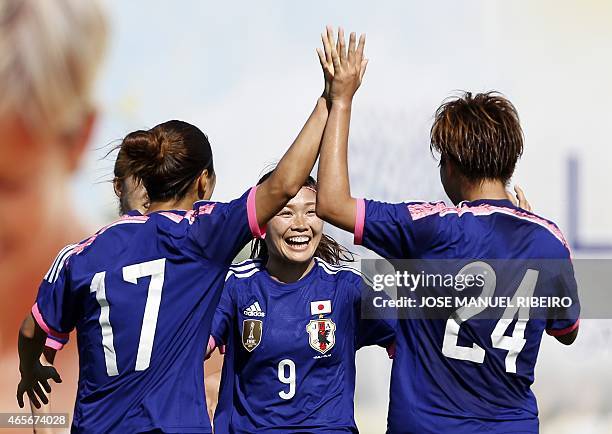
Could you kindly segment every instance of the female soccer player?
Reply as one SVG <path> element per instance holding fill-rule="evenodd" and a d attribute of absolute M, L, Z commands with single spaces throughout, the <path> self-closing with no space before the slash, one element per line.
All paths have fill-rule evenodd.
<path fill-rule="evenodd" d="M 145 213 L 149 206 L 149 201 L 147 193 L 142 181 L 137 179 L 129 172 L 130 168 L 130 164 L 129 157 L 125 149 L 119 146 L 114 168 L 113 188 L 119 200 L 119 211 L 120 215 L 124 215 L 133 210 L 137 210 L 141 213 Z"/>
<path fill-rule="evenodd" d="M 40 365 L 39 358 L 47 334 L 60 345 L 66 342 L 70 331 L 76 326 L 79 340 L 80 380 L 72 430 L 79 432 L 103 431 L 140 432 L 152 430 L 176 432 L 211 432 L 204 399 L 202 363 L 213 315 L 230 262 L 252 236 L 261 237 L 261 227 L 297 193 L 314 165 L 327 115 L 326 101 L 321 97 L 306 124 L 269 179 L 230 203 L 210 202 L 216 181 L 211 149 L 205 134 L 187 122 L 169 121 L 146 131 L 136 131 L 127 135 L 122 144 L 129 157 L 129 172 L 145 186 L 150 202 L 146 216 L 134 210 L 118 221 L 103 228 L 85 241 L 62 250 L 41 284 L 36 303 L 24 321 L 19 339 L 21 381 L 17 393 L 19 404 L 23 407 L 23 393 L 27 394 L 35 405 L 47 402 L 44 390 L 49 391 L 48 378 L 60 379 L 54 368 Z"/>
<path fill-rule="evenodd" d="M 440 154 L 440 174 L 442 183 L 454 206 L 441 203 L 413 202 L 393 204 L 353 198 L 350 193 L 347 162 L 347 145 L 351 102 L 349 98 L 334 98 L 334 81 L 331 88 L 332 104 L 323 140 L 318 171 L 317 214 L 332 224 L 354 233 L 355 243 L 362 244 L 386 258 L 455 259 L 458 264 L 478 260 L 469 266 L 488 272 L 484 287 L 497 297 L 513 299 L 518 295 L 570 295 L 573 305 L 557 319 L 530 318 L 528 312 L 509 306 L 500 319 L 470 320 L 469 310 L 456 310 L 448 320 L 398 320 L 397 349 L 393 364 L 388 422 L 388 433 L 411 433 L 538 432 L 537 404 L 531 389 L 539 345 L 544 331 L 566 344 L 572 343 L 577 335 L 579 307 L 568 245 L 555 223 L 514 206 L 507 198 L 506 187 L 523 149 L 523 136 L 516 110 L 509 101 L 495 93 L 473 95 L 467 93 L 442 105 L 437 111 L 431 133 L 431 147 Z M 337 72 L 354 67 L 350 60 L 356 37 L 351 33 L 347 54 L 342 31 L 335 47 L 329 30 L 324 43 L 325 61 Z M 542 268 L 525 267 L 525 260 L 535 259 Z M 492 265 L 482 260 L 506 259 Z"/>
<path fill-rule="evenodd" d="M 130 210 L 137 210 L 143 215 L 149 207 L 149 200 L 144 185 L 129 173 L 130 167 L 129 162 L 129 158 L 125 150 L 119 146 L 114 168 L 113 187 L 119 201 L 118 207 L 120 216 L 127 214 Z M 56 349 L 63 347 L 51 337 L 47 337 L 46 344 L 43 354 L 44 359 L 41 360 L 43 364 L 54 364 L 56 353 Z"/>
<path fill-rule="evenodd" d="M 359 273 L 347 267 L 338 266 L 340 261 L 353 258 L 345 249 L 323 233 L 323 221 L 315 215 L 316 181 L 310 177 L 300 191 L 281 211 L 268 222 L 265 240 L 257 240 L 251 256 L 256 258 L 230 267 L 225 286 L 213 323 L 212 333 L 213 345 L 227 346 L 218 405 L 214 422 L 216 433 L 279 433 L 296 432 L 323 433 L 358 432 L 354 421 L 355 353 L 361 346 L 372 345 L 390 346 L 394 338 L 394 322 L 362 319 L 362 297 L 374 297 L 374 292 L 365 285 Z"/>

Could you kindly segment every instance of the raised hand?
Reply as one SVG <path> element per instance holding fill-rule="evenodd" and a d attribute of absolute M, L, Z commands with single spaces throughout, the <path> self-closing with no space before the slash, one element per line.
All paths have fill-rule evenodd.
<path fill-rule="evenodd" d="M 335 42 L 332 28 L 328 26 L 325 33 L 322 34 L 322 39 L 324 51 L 318 50 L 319 59 L 323 69 L 326 82 L 326 88 L 331 81 L 327 97 L 330 102 L 350 102 L 361 83 L 367 66 L 368 60 L 364 59 L 365 35 L 361 34 L 358 45 L 356 42 L 356 36 L 354 32 L 350 34 L 348 50 L 345 43 L 344 30 L 340 27 L 338 31 L 338 36 Z"/>
<path fill-rule="evenodd" d="M 334 71 L 333 62 L 331 56 L 331 52 L 325 51 L 325 53 L 319 48 L 316 49 L 322 67 L 324 78 L 324 90 L 322 96 L 327 100 L 328 104 L 331 103 L 330 96 L 331 84 L 333 80 L 334 76 Z M 321 37 L 324 48 L 327 40 L 327 33 L 321 33 Z"/>
<path fill-rule="evenodd" d="M 514 190 L 516 197 L 511 194 L 513 193 L 507 192 L 507 195 L 510 201 L 516 206 L 527 211 L 531 212 L 532 208 L 525 195 L 523 190 L 518 185 L 514 185 Z"/>
<path fill-rule="evenodd" d="M 62 381 L 56 369 L 52 366 L 45 366 L 40 363 L 41 362 L 37 360 L 30 372 L 22 372 L 22 376 L 17 391 L 17 400 L 20 408 L 24 408 L 24 402 L 23 397 L 24 393 L 28 395 L 33 405 L 37 408 L 41 408 L 41 402 L 46 405 L 49 401 L 46 395 L 51 392 L 51 387 L 48 380 L 51 379 L 57 383 L 61 383 Z"/>

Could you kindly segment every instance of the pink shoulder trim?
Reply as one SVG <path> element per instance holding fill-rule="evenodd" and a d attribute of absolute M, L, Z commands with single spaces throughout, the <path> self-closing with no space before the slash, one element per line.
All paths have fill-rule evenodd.
<path fill-rule="evenodd" d="M 256 212 L 256 196 L 257 186 L 253 186 L 249 192 L 247 199 L 247 215 L 249 227 L 254 238 L 264 238 L 266 229 L 266 225 L 259 227 Z"/>
<path fill-rule="evenodd" d="M 361 245 L 363 240 L 364 227 L 365 223 L 365 201 L 362 197 L 362 199 L 357 199 L 356 202 L 355 224 L 354 227 L 354 243 L 357 245 Z"/>

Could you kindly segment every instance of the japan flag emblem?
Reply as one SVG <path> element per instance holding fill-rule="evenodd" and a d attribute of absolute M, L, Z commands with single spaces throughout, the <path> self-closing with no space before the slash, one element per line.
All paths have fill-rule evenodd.
<path fill-rule="evenodd" d="M 310 303 L 310 305 L 311 315 L 326 314 L 332 313 L 331 312 L 331 300 L 323 300 L 321 301 L 314 301 Z"/>

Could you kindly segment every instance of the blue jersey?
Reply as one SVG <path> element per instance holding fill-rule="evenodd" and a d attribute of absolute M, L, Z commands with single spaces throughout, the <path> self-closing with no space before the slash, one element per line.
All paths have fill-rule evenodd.
<path fill-rule="evenodd" d="M 32 314 L 58 348 L 65 343 L 71 330 L 76 327 L 79 355 L 79 381 L 72 428 L 73 432 L 146 432 L 151 430 L 187 433 L 211 433 L 204 392 L 203 361 L 213 316 L 223 287 L 224 279 L 233 258 L 251 238 L 257 224 L 255 216 L 255 189 L 230 203 L 197 202 L 191 211 L 154 212 L 144 216 L 134 211 L 102 229 L 85 241 L 62 250 L 42 282 Z"/>
<path fill-rule="evenodd" d="M 315 257 L 316 263 L 310 272 L 297 282 L 284 284 L 273 279 L 258 260 L 250 260 L 231 267 L 213 324 L 212 335 L 218 345 L 227 344 L 219 400 L 214 423 L 216 432 L 241 434 L 303 432 L 315 433 L 357 432 L 354 419 L 355 353 L 358 348 L 368 345 L 388 346 L 394 339 L 394 323 L 390 321 L 361 319 L 361 299 L 371 294 L 358 272 L 346 267 L 335 267 Z"/>
<path fill-rule="evenodd" d="M 508 200 L 480 200 L 461 203 L 458 207 L 447 206 L 443 203 L 404 203 L 394 204 L 358 200 L 354 240 L 386 258 L 439 259 L 493 259 L 532 258 L 561 260 L 569 264 L 568 272 L 555 275 L 540 274 L 535 284 L 536 294 L 574 294 L 573 304 L 563 317 L 556 320 L 537 318 L 526 320 L 513 319 L 503 320 L 459 318 L 456 311 L 449 319 L 404 319 L 397 322 L 397 349 L 393 364 L 388 422 L 388 433 L 413 433 L 538 432 L 538 412 L 535 398 L 530 388 L 534 378 L 534 369 L 543 332 L 559 335 L 571 332 L 578 326 L 579 307 L 568 245 L 556 225 L 549 221 L 513 206 Z M 514 262 L 507 261 L 504 266 L 493 271 L 498 275 L 494 295 L 512 297 L 528 270 L 512 269 Z"/>

